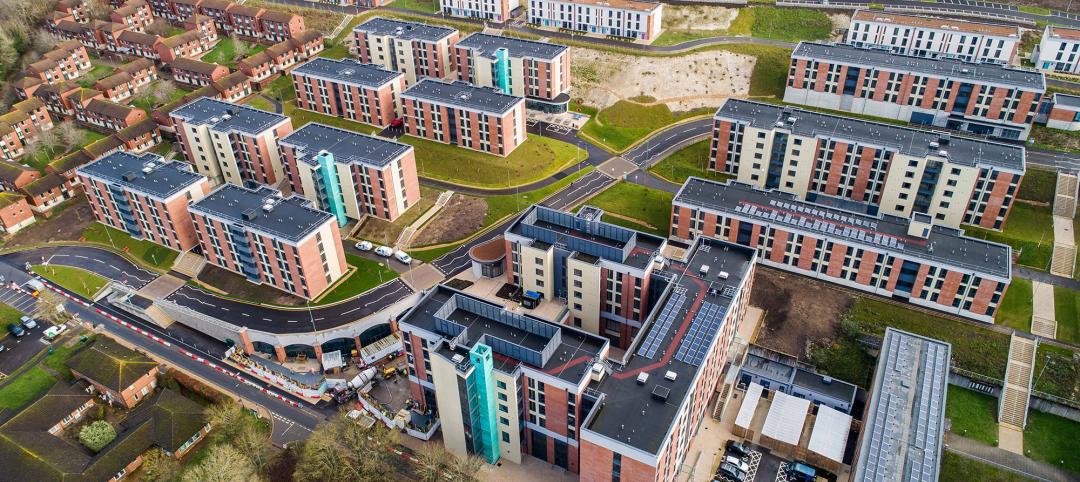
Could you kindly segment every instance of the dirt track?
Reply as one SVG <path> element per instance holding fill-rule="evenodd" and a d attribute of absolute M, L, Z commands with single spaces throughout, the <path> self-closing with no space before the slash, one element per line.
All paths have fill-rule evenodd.
<path fill-rule="evenodd" d="M 839 328 L 840 318 L 850 307 L 854 301 L 853 297 L 822 282 L 766 268 L 759 266 L 754 283 L 751 300 L 752 305 L 760 307 L 766 312 L 764 324 L 755 343 L 768 348 L 804 358 L 808 356 L 809 343 L 833 338 Z"/>

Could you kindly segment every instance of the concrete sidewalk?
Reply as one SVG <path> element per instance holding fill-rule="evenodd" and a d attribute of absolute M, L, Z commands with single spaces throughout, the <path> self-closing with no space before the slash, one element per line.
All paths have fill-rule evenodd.
<path fill-rule="evenodd" d="M 998 448 L 982 444 L 973 440 L 950 433 L 945 434 L 946 449 L 985 462 L 1043 481 L 1064 482 L 1076 480 L 1076 475 L 1050 464 L 1033 460 L 1021 455 Z"/>

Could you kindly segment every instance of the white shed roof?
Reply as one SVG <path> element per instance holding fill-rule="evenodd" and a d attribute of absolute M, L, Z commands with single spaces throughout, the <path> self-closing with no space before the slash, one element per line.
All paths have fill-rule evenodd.
<path fill-rule="evenodd" d="M 762 392 L 763 387 L 756 383 L 751 383 L 748 388 L 742 402 L 735 423 L 737 427 L 748 428 L 752 420 Z"/>
<path fill-rule="evenodd" d="M 805 423 L 810 401 L 785 394 L 777 391 L 773 393 L 772 403 L 760 434 L 775 440 L 792 445 L 797 445 L 801 436 L 802 430 Z"/>
<path fill-rule="evenodd" d="M 851 423 L 852 417 L 829 407 L 823 405 L 819 407 L 808 445 L 809 450 L 837 462 L 842 462 Z"/>

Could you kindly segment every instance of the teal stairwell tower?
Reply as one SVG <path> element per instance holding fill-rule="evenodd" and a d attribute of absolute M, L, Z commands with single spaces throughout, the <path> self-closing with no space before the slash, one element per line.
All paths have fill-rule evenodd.
<path fill-rule="evenodd" d="M 322 178 L 324 189 L 327 200 L 327 211 L 334 215 L 340 227 L 346 226 L 347 220 L 342 200 L 342 196 L 333 156 L 333 154 L 327 151 L 321 151 L 315 156 L 319 164 L 318 171 Z"/>
<path fill-rule="evenodd" d="M 495 464 L 500 458 L 499 442 L 496 422 L 497 418 L 493 374 L 493 361 L 491 347 L 478 342 L 469 352 L 470 360 L 474 368 L 470 376 L 473 380 L 471 385 L 475 393 L 470 393 L 470 415 L 472 419 L 473 443 L 474 452 L 480 455 L 490 464 Z"/>
<path fill-rule="evenodd" d="M 495 59 L 494 66 L 496 87 L 506 94 L 511 94 L 510 80 L 510 63 L 507 48 L 500 48 L 495 50 Z"/>

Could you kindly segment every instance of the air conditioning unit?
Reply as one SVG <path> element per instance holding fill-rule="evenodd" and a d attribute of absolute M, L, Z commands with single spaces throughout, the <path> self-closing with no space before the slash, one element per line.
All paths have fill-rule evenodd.
<path fill-rule="evenodd" d="M 638 385 L 644 385 L 647 381 L 649 377 L 648 373 L 646 372 L 642 372 L 637 376 L 636 381 Z"/>
<path fill-rule="evenodd" d="M 672 371 L 667 371 L 665 374 L 665 379 L 671 381 L 675 381 L 677 377 L 676 373 Z"/>

